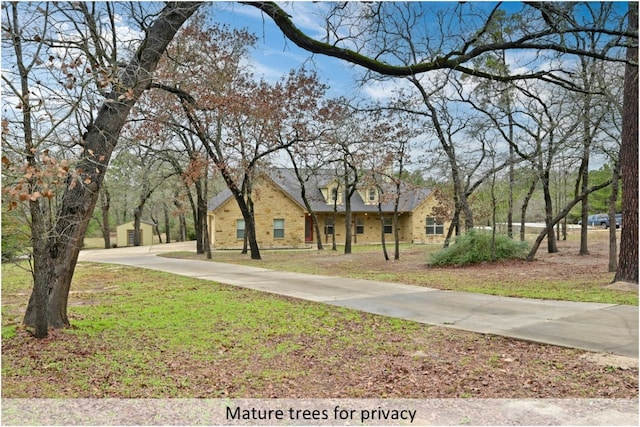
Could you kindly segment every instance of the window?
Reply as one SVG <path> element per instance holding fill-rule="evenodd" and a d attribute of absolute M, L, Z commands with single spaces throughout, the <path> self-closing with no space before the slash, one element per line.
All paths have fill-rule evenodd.
<path fill-rule="evenodd" d="M 426 217 L 426 235 L 439 235 L 444 234 L 444 228 L 443 221 L 439 219 L 432 217 Z"/>
<path fill-rule="evenodd" d="M 238 219 L 236 222 L 236 238 L 239 239 L 244 239 L 245 235 L 245 223 L 244 219 Z"/>
<path fill-rule="evenodd" d="M 370 190 L 369 188 L 368 198 L 369 202 L 375 202 L 377 198 L 377 192 L 375 188 L 371 188 Z"/>
<path fill-rule="evenodd" d="M 356 234 L 364 234 L 364 218 L 356 218 Z"/>
<path fill-rule="evenodd" d="M 274 219 L 274 223 L 273 236 L 275 238 L 283 238 L 285 237 L 284 230 L 285 224 L 285 220 L 283 219 Z"/>
<path fill-rule="evenodd" d="M 330 217 L 329 218 L 325 218 L 324 225 L 324 234 L 327 235 L 333 235 L 334 229 L 334 218 Z"/>
<path fill-rule="evenodd" d="M 389 234 L 393 233 L 393 222 L 392 218 L 384 218 L 384 232 L 385 234 Z"/>

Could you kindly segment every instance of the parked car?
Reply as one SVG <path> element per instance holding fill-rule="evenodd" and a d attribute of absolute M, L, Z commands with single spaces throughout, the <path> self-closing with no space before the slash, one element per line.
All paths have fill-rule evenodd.
<path fill-rule="evenodd" d="M 609 214 L 596 214 L 588 216 L 587 225 L 601 227 L 607 229 L 610 225 Z M 622 214 L 616 214 L 615 217 L 616 224 L 616 228 L 620 228 L 622 220 Z M 582 224 L 582 221 L 579 221 L 578 224 Z"/>

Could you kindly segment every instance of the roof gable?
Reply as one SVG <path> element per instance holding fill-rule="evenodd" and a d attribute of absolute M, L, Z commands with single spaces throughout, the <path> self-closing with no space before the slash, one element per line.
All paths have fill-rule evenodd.
<path fill-rule="evenodd" d="M 326 169 L 314 172 L 305 184 L 306 195 L 312 210 L 318 213 L 323 213 L 333 212 L 334 208 L 333 203 L 327 201 L 321 190 L 336 180 L 335 171 Z M 301 194 L 301 187 L 293 168 L 272 168 L 265 171 L 264 177 L 268 177 L 284 194 L 305 210 L 305 204 Z M 398 208 L 399 212 L 410 212 L 414 210 L 428 198 L 434 191 L 430 188 L 413 187 L 402 183 L 401 194 Z M 378 212 L 378 204 L 366 204 L 359 191 L 355 191 L 351 198 L 351 208 L 353 212 Z M 225 189 L 209 200 L 208 209 L 212 211 L 218 209 L 232 197 L 231 190 Z M 383 212 L 394 212 L 394 200 L 391 196 L 388 201 L 384 199 L 381 207 Z M 395 185 L 388 184 L 383 186 L 383 191 L 387 194 L 395 194 Z M 345 212 L 344 203 L 336 206 L 338 212 Z"/>

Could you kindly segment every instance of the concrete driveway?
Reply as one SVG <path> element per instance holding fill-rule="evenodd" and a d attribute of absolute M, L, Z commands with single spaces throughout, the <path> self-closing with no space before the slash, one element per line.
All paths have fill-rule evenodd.
<path fill-rule="evenodd" d="M 195 242 L 140 247 L 81 251 L 79 260 L 120 264 L 156 270 L 333 305 L 430 324 L 477 332 L 504 336 L 537 342 L 638 358 L 638 307 L 612 304 L 570 302 L 503 297 L 461 292 L 455 292 L 402 284 L 274 271 L 267 269 L 204 261 L 172 259 L 156 256 L 164 252 L 183 250 L 195 251 Z"/>

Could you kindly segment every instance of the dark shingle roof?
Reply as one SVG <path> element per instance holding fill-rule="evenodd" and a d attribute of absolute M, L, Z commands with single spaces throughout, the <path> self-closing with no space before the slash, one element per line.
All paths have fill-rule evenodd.
<path fill-rule="evenodd" d="M 335 171 L 329 170 L 320 170 L 314 172 L 305 184 L 307 198 L 313 210 L 318 213 L 327 212 L 333 212 L 333 204 L 326 201 L 321 191 L 336 179 Z M 271 180 L 304 209 L 304 202 L 302 198 L 300 185 L 293 169 L 283 168 L 273 168 L 265 172 Z M 412 187 L 403 184 L 399 205 L 399 212 L 411 212 L 417 207 L 432 193 L 432 189 Z M 351 199 L 351 207 L 353 212 L 378 212 L 378 204 L 367 204 L 356 190 Z M 225 189 L 209 201 L 208 210 L 215 210 L 232 197 L 231 191 Z M 392 212 L 394 205 L 393 196 L 390 201 L 385 201 L 382 205 L 383 212 Z M 395 193 L 395 186 L 387 185 L 385 191 L 389 194 Z M 338 212 L 345 212 L 344 203 L 337 206 Z"/>

